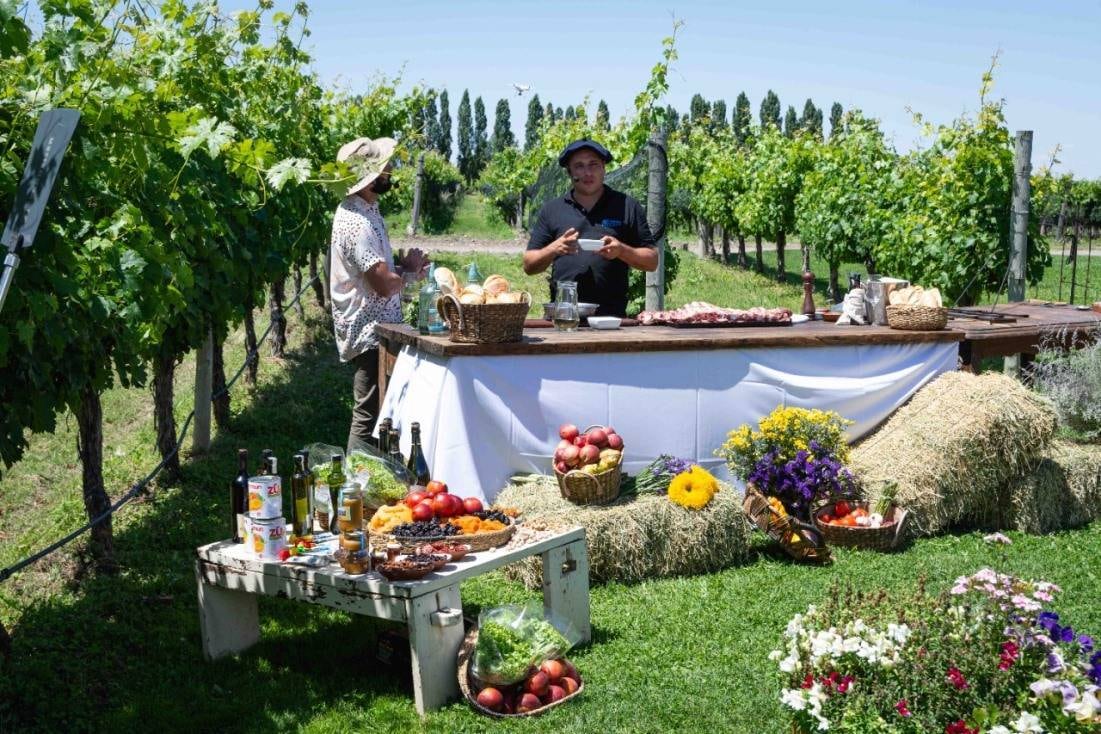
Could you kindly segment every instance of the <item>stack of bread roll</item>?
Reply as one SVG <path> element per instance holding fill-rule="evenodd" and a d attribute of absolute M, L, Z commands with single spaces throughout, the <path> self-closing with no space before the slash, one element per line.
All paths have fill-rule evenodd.
<path fill-rule="evenodd" d="M 910 305 L 937 308 L 943 308 L 941 295 L 938 288 L 925 289 L 921 286 L 917 285 L 891 291 L 888 298 L 890 305 Z"/>
<path fill-rule="evenodd" d="M 460 287 L 457 279 L 452 271 L 445 267 L 437 267 L 435 271 L 435 278 L 442 294 L 454 295 L 463 305 L 507 304 L 523 303 L 524 293 L 517 291 L 512 291 L 509 281 L 502 276 L 497 274 L 490 275 L 484 281 L 482 285 L 472 284 Z"/>

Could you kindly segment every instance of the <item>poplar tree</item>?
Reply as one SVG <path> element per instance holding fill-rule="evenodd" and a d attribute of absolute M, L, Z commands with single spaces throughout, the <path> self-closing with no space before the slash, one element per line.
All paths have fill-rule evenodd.
<path fill-rule="evenodd" d="M 531 98 L 528 107 L 528 114 L 525 126 L 525 150 L 530 150 L 538 143 L 540 132 L 540 127 L 544 116 L 544 112 L 539 99 L 538 93 Z"/>
<path fill-rule="evenodd" d="M 472 182 L 476 174 L 476 153 L 470 100 L 468 90 L 464 90 L 457 112 L 458 158 L 457 163 L 460 171 L 468 183 Z"/>
<path fill-rule="evenodd" d="M 446 160 L 450 160 L 452 151 L 452 127 L 451 118 L 449 110 L 449 99 L 447 90 L 443 90 L 440 95 L 439 120 L 439 136 L 436 143 L 435 148 Z"/>

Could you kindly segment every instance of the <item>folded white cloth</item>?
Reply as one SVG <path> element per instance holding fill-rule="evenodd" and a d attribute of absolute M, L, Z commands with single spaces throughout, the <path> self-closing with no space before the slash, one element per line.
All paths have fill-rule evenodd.
<path fill-rule="evenodd" d="M 842 316 L 838 319 L 837 323 L 842 324 L 867 324 L 864 301 L 865 291 L 863 288 L 855 288 L 846 295 L 843 301 Z"/>

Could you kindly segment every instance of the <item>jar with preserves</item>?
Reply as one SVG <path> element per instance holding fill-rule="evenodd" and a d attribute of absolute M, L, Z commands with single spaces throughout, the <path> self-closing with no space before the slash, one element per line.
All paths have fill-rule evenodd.
<path fill-rule="evenodd" d="M 338 501 L 337 515 L 338 528 L 342 533 L 360 531 L 363 527 L 364 503 L 363 493 L 358 484 L 351 483 L 341 486 Z"/>

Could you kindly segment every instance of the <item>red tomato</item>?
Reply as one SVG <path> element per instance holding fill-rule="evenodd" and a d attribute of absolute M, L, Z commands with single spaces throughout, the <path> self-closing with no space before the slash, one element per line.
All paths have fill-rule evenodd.
<path fill-rule="evenodd" d="M 826 513 L 819 517 L 820 521 L 826 524 L 828 524 L 832 522 L 834 518 L 830 514 Z"/>
<path fill-rule="evenodd" d="M 849 504 L 843 500 L 835 504 L 834 509 L 835 516 L 839 518 L 847 515 L 850 513 L 850 509 Z"/>
<path fill-rule="evenodd" d="M 434 480 L 430 480 L 426 486 L 426 491 L 428 495 L 433 497 L 439 494 L 448 492 L 447 484 Z"/>
<path fill-rule="evenodd" d="M 411 509 L 430 496 L 425 492 L 421 491 L 416 491 L 407 495 L 404 502 Z"/>

